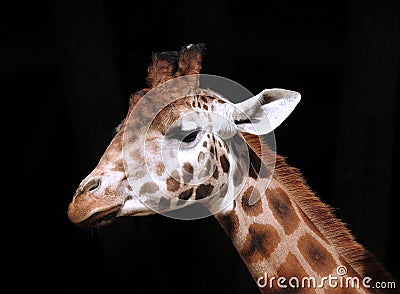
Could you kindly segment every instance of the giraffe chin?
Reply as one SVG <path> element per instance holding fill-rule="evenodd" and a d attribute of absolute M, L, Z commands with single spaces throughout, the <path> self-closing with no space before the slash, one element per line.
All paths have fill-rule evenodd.
<path fill-rule="evenodd" d="M 100 211 L 94 213 L 86 219 L 76 224 L 83 227 L 97 227 L 104 226 L 104 225 L 112 223 L 117 217 L 121 209 L 121 205 L 120 205 L 112 207 L 106 210 Z"/>

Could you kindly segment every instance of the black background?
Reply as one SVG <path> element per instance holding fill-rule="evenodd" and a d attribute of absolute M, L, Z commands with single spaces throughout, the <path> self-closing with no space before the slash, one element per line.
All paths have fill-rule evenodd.
<path fill-rule="evenodd" d="M 309 2 L 263 1 L 263 5 L 250 1 L 141 1 L 103 1 L 64 2 L 33 1 L 3 5 L 1 12 L 1 76 L 5 101 L 15 102 L 16 116 L 5 125 L 23 143 L 10 143 L 19 156 L 4 155 L 10 159 L 18 157 L 24 161 L 10 175 L 17 183 L 12 186 L 9 228 L 11 232 L 6 242 L 19 251 L 9 268 L 18 281 L 13 287 L 60 293 L 107 293 L 121 291 L 129 293 L 259 293 L 257 288 L 228 238 L 212 217 L 194 221 L 180 221 L 156 215 L 125 220 L 100 229 L 86 230 L 74 226 L 67 218 L 67 207 L 78 184 L 94 167 L 113 136 L 114 128 L 126 114 L 129 94 L 145 87 L 145 76 L 152 52 L 175 50 L 188 43 L 204 42 L 207 49 L 203 64 L 203 73 L 219 75 L 234 80 L 255 94 L 265 88 L 279 87 L 299 91 L 303 100 L 288 119 L 275 131 L 278 153 L 288 157 L 288 163 L 300 169 L 311 187 L 324 202 L 334 207 L 337 215 L 346 222 L 358 240 L 381 260 L 395 277 L 399 277 L 398 226 L 397 212 L 398 204 L 399 128 L 398 110 L 399 86 L 399 1 L 372 4 L 365 2 L 329 1 Z"/>

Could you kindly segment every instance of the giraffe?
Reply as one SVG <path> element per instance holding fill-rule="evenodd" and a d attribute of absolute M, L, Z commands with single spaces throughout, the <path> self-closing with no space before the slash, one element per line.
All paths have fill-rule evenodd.
<path fill-rule="evenodd" d="M 380 291 L 369 287 L 376 281 L 395 281 L 382 264 L 356 240 L 343 222 L 336 217 L 330 207 L 322 202 L 309 187 L 298 169 L 292 167 L 265 142 L 262 135 L 273 132 L 290 114 L 300 100 L 300 93 L 282 89 L 266 89 L 255 96 L 236 104 L 212 90 L 200 88 L 198 78 L 205 48 L 203 44 L 192 44 L 183 47 L 178 51 L 155 53 L 148 68 L 147 87 L 130 95 L 128 113 L 116 129 L 116 133 L 94 170 L 81 182 L 68 208 L 68 217 L 73 223 L 84 226 L 102 226 L 120 217 L 141 216 L 174 211 L 200 203 L 213 215 L 232 241 L 262 293 L 288 292 L 303 293 L 374 293 Z M 146 101 L 139 112 L 135 112 L 145 97 Z M 132 125 L 130 117 L 141 116 Z M 396 289 L 385 289 L 385 293 L 392 291 L 397 294 Z M 162 109 L 154 116 L 154 108 Z M 147 119 L 150 126 L 144 126 Z M 162 86 L 169 83 L 169 87 Z"/>

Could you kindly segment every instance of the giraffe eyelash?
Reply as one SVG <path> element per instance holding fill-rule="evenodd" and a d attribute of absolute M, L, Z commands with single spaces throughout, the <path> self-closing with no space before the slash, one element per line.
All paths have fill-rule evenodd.
<path fill-rule="evenodd" d="M 190 143 L 196 140 L 200 131 L 201 130 L 196 129 L 192 130 L 182 130 L 180 129 L 179 131 L 173 132 L 167 136 L 170 139 L 175 139 L 181 141 L 181 142 Z"/>

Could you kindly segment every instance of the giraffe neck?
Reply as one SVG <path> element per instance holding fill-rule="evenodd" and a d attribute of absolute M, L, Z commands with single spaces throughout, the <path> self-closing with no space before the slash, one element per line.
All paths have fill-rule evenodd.
<path fill-rule="evenodd" d="M 343 223 L 334 217 L 329 207 L 321 202 L 308 188 L 298 171 L 287 166 L 283 158 L 278 156 L 278 164 L 270 184 L 256 203 L 249 205 L 250 194 L 259 193 L 256 189 L 256 178 L 248 176 L 241 193 L 235 199 L 231 210 L 215 215 L 220 224 L 231 239 L 233 243 L 262 292 L 285 290 L 278 283 L 278 278 L 282 278 L 280 284 L 288 286 L 288 281 L 293 281 L 291 286 L 298 286 L 308 293 L 324 293 L 319 287 L 323 285 L 327 289 L 342 291 L 344 286 L 335 285 L 335 281 L 345 283 L 349 277 L 359 281 L 359 286 L 347 286 L 346 291 L 358 293 L 368 293 L 367 289 L 362 285 L 363 278 L 368 277 L 375 280 L 393 280 L 365 249 L 355 241 Z M 315 279 L 315 285 L 308 286 L 307 280 Z M 331 276 L 332 285 L 326 280 Z M 305 287 L 301 284 L 305 277 Z M 347 273 L 342 275 L 344 269 Z"/>
<path fill-rule="evenodd" d="M 241 195 L 235 199 L 233 210 L 226 214 L 221 214 L 216 216 L 221 225 L 229 236 L 257 284 L 263 291 L 278 290 L 277 277 L 284 277 L 288 280 L 292 277 L 296 277 L 300 282 L 303 277 L 313 277 L 318 278 L 331 275 L 337 276 L 336 270 L 340 264 L 350 270 L 351 268 L 310 221 L 297 204 L 290 197 L 282 186 L 276 180 L 272 180 L 268 188 L 259 200 L 253 205 L 249 205 L 249 198 L 254 189 L 255 182 L 248 180 Z"/>

